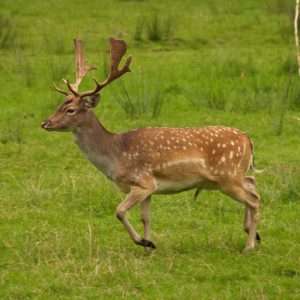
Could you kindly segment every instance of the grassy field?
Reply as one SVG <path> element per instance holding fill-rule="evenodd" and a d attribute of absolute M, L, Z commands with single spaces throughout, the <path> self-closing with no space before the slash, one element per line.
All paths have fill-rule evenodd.
<path fill-rule="evenodd" d="M 154 1 L 78 1 L 46 1 L 2 0 L 0 10 L 0 104 L 0 299 L 300 299 L 300 156 L 300 86 L 293 44 L 293 1 L 276 0 Z M 39 128 L 41 121 L 52 113 L 63 98 L 51 88 L 54 80 L 62 86 L 62 77 L 74 78 L 73 37 L 81 37 L 85 43 L 85 52 L 89 62 L 99 67 L 95 74 L 101 81 L 104 75 L 109 36 L 126 39 L 129 53 L 133 55 L 132 72 L 103 91 L 101 103 L 95 112 L 110 131 L 119 132 L 141 126 L 199 126 L 219 124 L 240 128 L 251 136 L 255 145 L 256 167 L 265 169 L 264 173 L 257 176 L 257 188 L 262 197 L 260 231 L 262 242 L 253 252 L 245 255 L 241 252 L 247 240 L 242 228 L 244 207 L 217 192 L 203 192 L 195 203 L 192 192 L 168 196 L 155 196 L 152 207 L 152 239 L 158 249 L 148 253 L 133 244 L 123 226 L 115 217 L 115 208 L 124 196 L 82 156 L 70 133 L 47 133 Z M 142 233 L 138 207 L 129 212 L 133 225 Z M 82 89 L 91 87 L 91 79 L 85 79 Z"/>

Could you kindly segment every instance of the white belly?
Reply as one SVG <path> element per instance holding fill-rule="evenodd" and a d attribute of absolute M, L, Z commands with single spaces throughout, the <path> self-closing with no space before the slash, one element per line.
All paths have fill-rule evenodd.
<path fill-rule="evenodd" d="M 203 180 L 201 179 L 196 180 L 192 181 L 187 181 L 181 182 L 169 180 L 161 179 L 156 179 L 157 188 L 154 194 L 169 194 L 176 193 L 199 187 L 200 187 Z"/>

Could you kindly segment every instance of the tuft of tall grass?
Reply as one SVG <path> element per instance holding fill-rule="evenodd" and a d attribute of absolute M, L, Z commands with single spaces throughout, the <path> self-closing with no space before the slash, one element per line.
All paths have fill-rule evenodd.
<path fill-rule="evenodd" d="M 289 45 L 293 43 L 294 41 L 293 22 L 293 20 L 287 18 L 287 19 L 282 20 L 278 21 L 278 28 L 279 34 L 283 43 L 283 45 Z"/>
<path fill-rule="evenodd" d="M 198 109 L 205 108 L 203 107 L 209 108 L 215 110 L 225 110 L 227 101 L 229 97 L 229 93 L 228 82 L 221 80 L 217 80 L 213 77 L 205 78 L 205 79 L 201 80 L 197 86 L 185 89 L 185 94 L 189 101 Z"/>
<path fill-rule="evenodd" d="M 141 76 L 143 75 L 139 74 L 131 77 L 130 85 L 121 80 L 118 81 L 117 87 L 113 87 L 112 90 L 113 97 L 118 104 L 122 109 L 130 118 L 147 116 L 148 117 L 154 118 L 158 117 L 161 111 L 163 104 L 163 95 L 164 91 L 163 82 L 161 78 L 155 77 L 156 78 Z"/>
<path fill-rule="evenodd" d="M 16 52 L 16 59 L 18 63 L 18 73 L 19 71 L 23 78 L 23 81 L 27 87 L 32 87 L 35 83 L 35 69 L 34 69 L 32 61 L 20 51 L 18 49 Z"/>
<path fill-rule="evenodd" d="M 63 29 L 56 31 L 50 35 L 50 34 L 45 32 L 44 35 L 44 46 L 46 50 L 47 53 L 52 54 L 61 55 L 67 53 L 65 43 L 67 39 L 66 37 Z"/>
<path fill-rule="evenodd" d="M 135 26 L 134 35 L 134 40 L 139 41 L 140 41 L 143 39 L 142 35 L 143 37 L 143 32 L 145 23 L 145 19 L 143 17 L 139 17 Z"/>
<path fill-rule="evenodd" d="M 296 52 L 292 53 L 283 58 L 280 70 L 280 72 L 289 75 L 297 75 L 298 73 L 298 66 L 296 56 Z"/>
<path fill-rule="evenodd" d="M 55 82 L 60 81 L 64 78 L 65 78 L 68 73 L 69 75 L 69 71 L 72 63 L 71 60 L 67 60 L 65 57 L 59 56 L 53 56 L 46 59 L 45 64 L 46 68 L 46 72 L 48 75 L 47 81 L 49 82 L 57 81 Z"/>
<path fill-rule="evenodd" d="M 295 3 L 293 1 L 287 0 L 277 0 L 269 2 L 272 4 L 268 5 L 268 8 L 272 13 L 283 14 L 287 15 L 290 19 L 292 22 L 294 18 L 294 12 L 295 10 L 294 5 Z"/>
<path fill-rule="evenodd" d="M 17 118 L 16 120 L 14 117 L 14 122 L 7 125 L 3 126 L 1 131 L 0 132 L 0 142 L 3 144 L 13 143 L 17 143 L 20 147 L 20 145 L 23 141 L 23 126 L 21 118 Z"/>
<path fill-rule="evenodd" d="M 277 103 L 275 100 L 274 103 L 274 108 L 276 112 L 277 117 L 275 118 L 274 125 L 274 130 L 276 135 L 281 135 L 283 132 L 286 115 L 289 110 L 298 109 L 300 108 L 300 94 L 299 79 L 298 75 L 292 76 L 291 75 L 288 77 L 283 79 L 285 83 L 278 83 L 279 87 L 276 96 Z"/>
<path fill-rule="evenodd" d="M 156 14 L 153 14 L 153 15 L 147 18 L 146 21 L 146 26 L 145 26 L 147 38 L 151 41 L 159 41 L 168 40 L 173 36 L 174 28 L 174 22 L 172 18 L 170 16 L 163 18 Z"/>
<path fill-rule="evenodd" d="M 286 175 L 281 177 L 281 183 L 280 181 L 281 189 L 281 195 L 280 197 L 281 201 L 287 203 L 296 202 L 300 203 L 300 192 L 299 188 L 300 184 L 300 171 L 298 167 L 298 170 L 295 170 L 295 173 L 286 174 Z"/>
<path fill-rule="evenodd" d="M 239 60 L 231 52 L 230 54 L 222 52 L 216 52 L 216 60 L 210 63 L 207 70 L 199 74 L 197 86 L 189 87 L 185 92 L 186 96 L 198 110 L 204 107 L 216 110 L 246 111 L 245 112 L 258 110 L 261 106 L 258 95 L 264 92 L 262 88 L 269 87 L 271 82 L 267 82 L 267 85 L 262 84 L 261 78 L 257 76 L 257 71 L 256 67 L 253 63 L 251 57 Z"/>
<path fill-rule="evenodd" d="M 0 49 L 10 49 L 16 47 L 17 41 L 17 27 L 18 29 L 17 23 L 11 16 L 10 14 L 3 14 L 5 15 L 0 15 Z"/>

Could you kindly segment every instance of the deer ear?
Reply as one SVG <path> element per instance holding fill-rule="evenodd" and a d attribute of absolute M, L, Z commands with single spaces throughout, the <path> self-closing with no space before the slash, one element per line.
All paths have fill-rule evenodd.
<path fill-rule="evenodd" d="M 85 106 L 88 108 L 92 108 L 96 107 L 99 102 L 100 98 L 100 94 L 98 93 L 95 94 L 86 98 L 85 101 Z"/>

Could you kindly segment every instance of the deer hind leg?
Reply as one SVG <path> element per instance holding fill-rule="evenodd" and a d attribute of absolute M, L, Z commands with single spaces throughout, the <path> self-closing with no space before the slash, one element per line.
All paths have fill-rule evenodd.
<path fill-rule="evenodd" d="M 124 225 L 135 244 L 146 247 L 152 248 L 156 248 L 154 244 L 150 241 L 141 237 L 133 228 L 125 214 L 131 208 L 138 203 L 142 202 L 143 201 L 149 197 L 153 191 L 143 189 L 138 187 L 135 187 L 131 189 L 131 190 L 126 196 L 124 200 L 119 204 L 116 210 L 116 213 L 118 218 L 123 224 Z"/>
<path fill-rule="evenodd" d="M 141 202 L 141 219 L 144 226 L 144 239 L 149 241 L 150 239 L 150 210 L 151 198 L 150 196 Z M 149 250 L 150 249 L 149 247 L 145 247 L 145 250 Z"/>
<path fill-rule="evenodd" d="M 245 207 L 244 222 L 243 226 L 246 233 L 249 234 L 250 227 L 251 223 L 251 213 L 247 206 Z M 255 177 L 253 176 L 246 176 L 244 182 L 246 186 L 246 188 L 255 193 L 256 193 L 255 184 Z M 258 232 L 256 232 L 256 241 L 260 243 L 262 241 Z"/>
<path fill-rule="evenodd" d="M 249 187 L 250 189 L 253 188 L 255 189 L 256 181 L 254 176 L 245 176 L 244 181 L 248 188 Z"/>
<path fill-rule="evenodd" d="M 245 186 L 247 185 L 241 184 L 236 184 L 238 183 L 232 184 L 232 183 L 222 187 L 222 191 L 234 199 L 242 203 L 246 206 L 245 218 L 244 223 L 247 227 L 249 232 L 248 239 L 244 252 L 250 251 L 254 249 L 256 236 L 256 230 L 259 218 L 259 208 L 260 198 L 256 192 L 252 191 Z"/>

